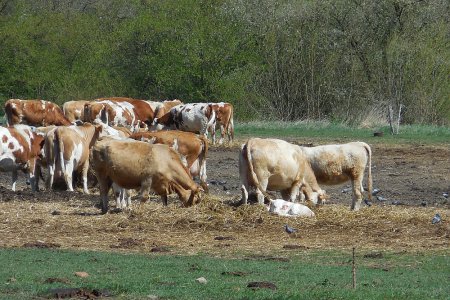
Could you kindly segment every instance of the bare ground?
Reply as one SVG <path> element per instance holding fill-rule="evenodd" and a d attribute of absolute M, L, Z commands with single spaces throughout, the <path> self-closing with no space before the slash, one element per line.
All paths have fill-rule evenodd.
<path fill-rule="evenodd" d="M 259 205 L 238 206 L 240 197 L 238 165 L 238 142 L 232 147 L 210 147 L 207 169 L 210 192 L 200 205 L 190 208 L 182 208 L 175 197 L 170 198 L 169 207 L 163 207 L 158 198 L 153 196 L 147 203 L 140 205 L 135 202 L 132 212 L 114 212 L 114 201 L 110 202 L 111 212 L 106 215 L 100 215 L 98 190 L 93 187 L 91 195 L 85 195 L 80 192 L 42 191 L 33 194 L 25 184 L 24 176 L 19 177 L 18 192 L 10 191 L 10 174 L 0 174 L 0 247 L 54 247 L 68 249 L 80 249 L 135 252 L 165 252 L 185 254 L 208 253 L 216 255 L 256 254 L 260 255 L 289 254 L 307 249 L 350 249 L 354 246 L 369 250 L 420 251 L 448 251 L 450 235 L 450 200 L 443 195 L 450 192 L 450 147 L 446 145 L 394 145 L 372 144 L 372 170 L 375 188 L 380 190 L 370 206 L 366 205 L 358 212 L 350 212 L 351 192 L 346 192 L 349 185 L 324 187 L 332 198 L 324 207 L 314 208 L 316 219 L 293 219 L 270 215 Z M 299 233 L 294 236 L 287 235 L 282 229 L 285 222 L 299 229 Z M 443 221 L 434 225 L 430 222 L 435 213 L 440 213 Z"/>

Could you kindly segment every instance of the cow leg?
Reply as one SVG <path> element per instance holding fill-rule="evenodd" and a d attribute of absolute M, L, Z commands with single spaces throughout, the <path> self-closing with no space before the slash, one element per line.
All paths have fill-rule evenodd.
<path fill-rule="evenodd" d="M 16 168 L 15 167 L 12 171 L 12 191 L 16 192 L 16 185 L 18 177 L 18 173 Z"/>
<path fill-rule="evenodd" d="M 82 168 L 82 174 L 83 186 L 83 190 L 85 194 L 89 194 L 88 186 L 87 184 L 88 178 L 89 164 L 89 160 L 87 159 L 83 165 Z"/>
<path fill-rule="evenodd" d="M 247 159 L 244 157 L 242 147 L 241 150 L 239 154 L 239 170 L 241 186 L 241 194 L 242 192 L 241 200 L 241 204 L 245 204 L 245 206 L 248 202 L 248 190 L 249 186 L 248 177 L 248 172 L 249 168 Z"/>
<path fill-rule="evenodd" d="M 46 182 L 46 189 L 48 190 L 52 189 L 54 178 L 55 166 L 51 165 L 48 165 L 48 174 Z"/>
<path fill-rule="evenodd" d="M 256 192 L 258 201 L 259 204 L 264 205 L 264 197 L 263 192 L 267 191 L 268 179 L 263 179 L 262 181 L 261 179 L 260 185 L 263 190 L 262 191 L 258 188 L 256 188 Z"/>
<path fill-rule="evenodd" d="M 121 196 L 122 197 L 124 189 L 120 187 L 114 183 L 113 182 L 112 186 L 116 200 L 116 208 L 120 209 L 124 208 L 122 206 Z"/>
<path fill-rule="evenodd" d="M 223 144 L 224 136 L 225 138 L 226 129 L 222 123 L 220 126 L 220 130 L 221 136 L 219 142 L 220 146 L 221 145 Z"/>
<path fill-rule="evenodd" d="M 148 196 L 152 187 L 152 179 L 150 178 L 148 178 L 141 183 L 141 188 L 139 193 L 139 197 L 142 205 L 144 203 L 148 200 Z"/>
<path fill-rule="evenodd" d="M 102 210 L 102 214 L 106 214 L 108 211 L 109 201 L 108 197 L 108 193 L 111 187 L 112 183 L 112 182 L 109 178 L 105 177 L 107 178 L 98 178 L 100 192 L 101 204 Z"/>
<path fill-rule="evenodd" d="M 36 190 L 36 179 L 35 175 L 36 167 L 36 159 L 32 159 L 30 160 L 29 169 L 29 179 L 32 190 L 32 192 L 35 192 Z"/>
<path fill-rule="evenodd" d="M 73 175 L 74 163 L 71 161 L 66 164 L 66 162 L 63 163 L 65 164 L 64 171 L 64 176 L 67 186 L 68 191 L 74 191 L 73 186 L 73 181 L 72 183 L 73 177 Z"/>
<path fill-rule="evenodd" d="M 351 210 L 358 211 L 360 208 L 362 200 L 362 195 L 361 190 L 363 190 L 363 188 L 360 180 L 352 180 L 352 201 Z"/>

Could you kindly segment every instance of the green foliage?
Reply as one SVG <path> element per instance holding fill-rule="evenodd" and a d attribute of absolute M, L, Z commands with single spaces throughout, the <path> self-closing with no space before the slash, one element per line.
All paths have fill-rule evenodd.
<path fill-rule="evenodd" d="M 409 124 L 450 125 L 450 55 L 448 5 L 445 0 L 417 1 L 391 0 L 373 1 L 369 0 L 345 1 L 200 0 L 161 1 L 155 0 L 129 1 L 121 0 L 33 1 L 0 1 L 0 104 L 9 98 L 35 99 L 43 98 L 60 104 L 68 100 L 87 99 L 104 96 L 127 96 L 146 99 L 178 98 L 186 102 L 227 101 L 235 105 L 235 117 L 240 120 L 274 120 L 295 121 L 304 119 L 327 120 L 356 125 L 363 123 L 367 114 L 376 109 L 385 117 L 390 106 L 396 109 L 401 103 L 406 109 L 402 120 Z"/>
<path fill-rule="evenodd" d="M 447 282 L 449 259 L 446 254 L 424 255 L 417 255 L 393 253 L 383 253 L 377 258 L 363 257 L 365 253 L 357 254 L 357 290 L 351 289 L 351 254 L 326 251 L 289 253 L 290 262 L 241 256 L 234 259 L 214 258 L 203 255 L 195 256 L 117 254 L 109 253 L 61 251 L 57 250 L 0 249 L 0 262 L 3 267 L 0 270 L 0 299 L 23 299 L 46 295 L 48 290 L 59 287 L 83 287 L 89 289 L 108 290 L 113 294 L 115 299 L 145 299 L 149 294 L 160 298 L 181 299 L 241 299 L 245 298 L 258 299 L 322 299 L 326 298 L 341 299 L 359 299 L 363 298 L 378 299 L 444 299 L 450 291 Z M 247 283 L 255 281 L 268 281 L 277 285 L 277 290 L 264 289 L 254 290 L 247 288 Z M 88 272 L 89 278 L 80 278 L 73 274 L 78 271 Z M 200 277 L 205 277 L 208 282 L 204 285 L 195 281 Z M 59 279 L 54 284 L 49 279 Z"/>

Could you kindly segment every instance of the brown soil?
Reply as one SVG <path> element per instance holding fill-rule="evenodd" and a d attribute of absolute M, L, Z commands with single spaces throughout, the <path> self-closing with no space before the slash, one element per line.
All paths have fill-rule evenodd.
<path fill-rule="evenodd" d="M 110 201 L 111 213 L 100 215 L 98 190 L 93 187 L 91 196 L 82 194 L 81 190 L 72 193 L 61 191 L 31 193 L 22 174 L 19 178 L 17 193 L 10 191 L 11 174 L 0 173 L 0 247 L 27 247 L 137 252 L 145 253 L 156 252 L 183 254 L 207 253 L 224 256 L 240 254 L 279 255 L 319 249 L 350 249 L 354 246 L 369 250 L 418 251 L 441 250 L 448 251 L 450 234 L 450 200 L 442 194 L 450 192 L 450 147 L 446 145 L 372 145 L 372 170 L 374 181 L 373 187 L 380 190 L 370 205 L 364 205 L 360 212 L 350 212 L 351 192 L 345 192 L 349 185 L 323 187 L 331 197 L 325 206 L 312 209 L 317 213 L 314 219 L 289 218 L 270 215 L 259 205 L 238 206 L 240 197 L 238 163 L 238 142 L 232 147 L 211 147 L 208 159 L 207 170 L 210 192 L 199 206 L 183 209 L 176 197 L 169 198 L 169 207 L 163 207 L 158 197 L 151 196 L 151 200 L 141 206 L 135 200 L 132 212 L 114 212 L 114 200 Z M 295 236 L 287 235 L 282 228 L 285 223 L 299 230 Z M 435 213 L 440 213 L 442 221 L 434 226 L 431 221 Z"/>

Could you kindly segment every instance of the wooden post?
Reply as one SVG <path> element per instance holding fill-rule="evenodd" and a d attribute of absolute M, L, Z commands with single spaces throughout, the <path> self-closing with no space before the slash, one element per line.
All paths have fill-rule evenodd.
<path fill-rule="evenodd" d="M 352 288 L 355 289 L 356 289 L 356 271 L 355 254 L 355 247 L 353 247 L 352 252 Z"/>

